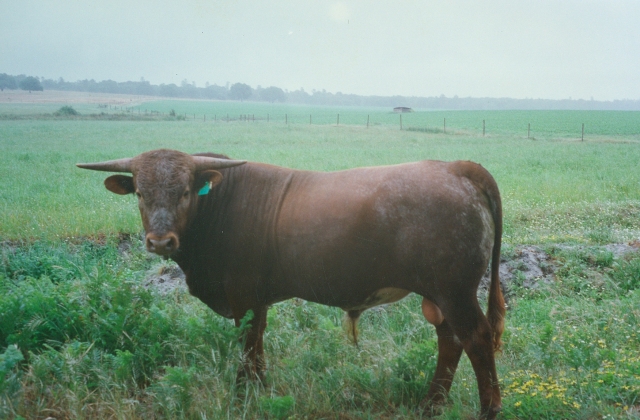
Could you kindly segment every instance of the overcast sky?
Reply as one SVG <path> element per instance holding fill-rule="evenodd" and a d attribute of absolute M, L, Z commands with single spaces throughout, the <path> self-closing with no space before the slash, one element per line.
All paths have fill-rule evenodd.
<path fill-rule="evenodd" d="M 402 1 L 239 0 L 235 1 L 148 0 L 0 0 L 0 73 L 23 74 L 73 81 L 84 79 L 127 81 L 144 78 L 154 84 L 192 82 L 199 86 L 243 82 L 255 87 L 277 86 L 289 90 L 299 89 L 374 95 L 541 98 L 554 99 L 640 99 L 640 0 L 474 1 L 470 0 Z"/>

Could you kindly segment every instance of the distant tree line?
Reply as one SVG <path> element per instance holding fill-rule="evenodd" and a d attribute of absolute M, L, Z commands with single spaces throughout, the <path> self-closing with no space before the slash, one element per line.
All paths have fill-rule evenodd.
<path fill-rule="evenodd" d="M 622 100 L 606 101 L 562 99 L 564 100 L 533 99 L 450 97 L 443 95 L 431 97 L 405 96 L 366 96 L 313 90 L 310 94 L 302 88 L 294 91 L 289 91 L 273 86 L 265 88 L 259 86 L 255 88 L 243 83 L 227 84 L 223 86 L 206 83 L 204 87 L 197 87 L 195 83 L 183 80 L 179 86 L 175 84 L 166 84 L 154 85 L 142 78 L 138 81 L 117 82 L 112 80 L 97 81 L 84 79 L 73 82 L 65 81 L 62 77 L 56 80 L 22 75 L 13 76 L 2 73 L 0 77 L 0 89 L 47 90 L 73 91 L 138 95 L 178 98 L 275 102 L 324 106 L 371 106 L 392 108 L 399 106 L 427 109 L 470 110 L 640 110 L 640 100 Z"/>
<path fill-rule="evenodd" d="M 23 90 L 34 91 L 43 91 L 43 87 L 39 79 L 35 77 L 22 75 L 14 76 L 3 73 L 0 76 L 0 91 L 4 91 L 4 89 L 15 89 L 19 88 Z"/>

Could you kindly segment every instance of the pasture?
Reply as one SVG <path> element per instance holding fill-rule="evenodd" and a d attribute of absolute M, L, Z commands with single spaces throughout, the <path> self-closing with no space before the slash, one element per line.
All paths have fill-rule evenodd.
<path fill-rule="evenodd" d="M 503 352 L 496 360 L 503 394 L 503 418 L 640 418 L 640 254 L 637 249 L 640 232 L 640 116 L 637 112 L 503 111 L 420 111 L 403 115 L 403 131 L 399 126 L 399 115 L 375 108 L 318 108 L 287 105 L 169 100 L 129 104 L 131 119 L 109 121 L 87 115 L 106 111 L 95 104 L 74 105 L 85 118 L 44 118 L 64 104 L 0 104 L 0 239 L 3 245 L 0 272 L 0 418 L 341 418 L 421 418 L 416 406 L 426 391 L 435 363 L 435 331 L 421 316 L 417 297 L 362 314 L 359 348 L 350 344 L 341 328 L 342 311 L 294 300 L 271 307 L 264 347 L 269 369 L 265 386 L 234 383 L 241 356 L 237 340 L 240 332 L 179 287 L 166 290 L 150 285 L 149 278 L 171 271 L 174 265 L 144 253 L 139 237 L 141 226 L 135 198 L 111 195 L 101 183 L 107 174 L 77 170 L 75 163 L 113 159 L 163 147 L 190 152 L 212 151 L 238 158 L 303 169 L 327 171 L 428 159 L 478 161 L 494 175 L 502 191 L 505 221 L 503 257 L 515 275 L 508 285 L 509 306 Z M 478 412 L 477 391 L 471 366 L 464 355 L 442 419 L 468 418 Z M 535 245 L 549 255 L 550 281 L 525 282 L 526 268 L 517 262 L 523 245 Z M 185 120 L 135 120 L 146 110 L 187 115 Z M 610 244 L 628 244 L 623 252 L 615 252 Z M 586 140 L 580 141 L 583 122 Z"/>

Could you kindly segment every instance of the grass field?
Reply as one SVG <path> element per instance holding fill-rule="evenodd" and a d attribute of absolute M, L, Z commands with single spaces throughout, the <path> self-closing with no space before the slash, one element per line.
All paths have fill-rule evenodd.
<path fill-rule="evenodd" d="M 146 254 L 136 236 L 141 227 L 134 198 L 112 195 L 101 185 L 106 174 L 77 170 L 75 163 L 132 156 L 149 149 L 168 147 L 190 152 L 213 151 L 239 158 L 298 168 L 325 171 L 426 159 L 471 159 L 484 165 L 495 177 L 502 191 L 505 217 L 505 259 L 523 244 L 538 244 L 550 254 L 558 268 L 553 282 L 531 289 L 516 281 L 511 287 L 504 352 L 497 361 L 504 398 L 503 418 L 640 418 L 640 254 L 613 255 L 603 245 L 640 240 L 640 114 L 629 112 L 418 112 L 402 115 L 404 131 L 399 129 L 399 115 L 378 109 L 342 109 L 214 102 L 160 101 L 140 104 L 140 109 L 187 114 L 187 120 L 116 121 L 39 117 L 58 109 L 60 104 L 17 106 L 25 120 L 0 119 L 0 239 L 3 243 L 0 270 L 0 418 L 341 418 L 421 418 L 415 404 L 425 394 L 435 361 L 435 332 L 422 318 L 417 297 L 362 315 L 360 348 L 351 346 L 341 328 L 342 311 L 294 300 L 272 307 L 265 341 L 269 371 L 265 387 L 233 383 L 241 354 L 236 342 L 240 332 L 180 289 L 165 295 L 145 286 L 145 279 L 168 264 Z M 479 411 L 472 367 L 464 356 L 443 419 L 470 418 Z M 226 114 L 255 115 L 256 121 L 221 121 Z M 73 105 L 84 114 L 101 112 L 95 104 Z M 0 114 L 15 114 L 16 105 L 0 104 Z M 580 141 L 582 122 L 586 126 L 585 142 Z M 528 122 L 535 140 L 526 138 Z M 447 118 L 447 133 L 442 133 L 442 119 Z M 482 119 L 488 131 L 482 136 Z"/>
<path fill-rule="evenodd" d="M 570 137 L 556 137 L 546 140 L 530 140 L 516 134 L 483 136 L 453 129 L 448 134 L 401 130 L 391 125 L 365 127 L 360 125 L 311 125 L 300 123 L 266 122 L 158 121 L 42 120 L 3 121 L 0 126 L 0 140 L 3 152 L 0 158 L 0 207 L 3 213 L 0 230 L 5 239 L 86 236 L 139 229 L 136 211 L 130 199 L 104 194 L 100 174 L 86 173 L 73 167 L 75 163 L 135 155 L 145 150 L 163 147 L 175 148 L 189 152 L 214 151 L 234 157 L 305 169 L 328 171 L 360 166 L 389 164 L 424 159 L 471 159 L 487 167 L 497 179 L 504 198 L 506 225 L 505 241 L 513 243 L 591 242 L 600 235 L 604 241 L 624 241 L 638 237 L 638 211 L 640 200 L 640 173 L 636 170 L 640 155 L 639 143 L 632 137 L 607 128 L 624 119 L 629 125 L 627 131 L 634 130 L 630 113 L 580 113 L 598 127 L 599 137 L 582 142 Z M 561 113 L 535 112 L 530 114 L 550 127 L 558 132 L 571 121 L 580 121 L 574 112 Z M 171 107 L 202 111 L 208 102 L 158 102 L 154 108 L 163 109 Z M 496 113 L 496 117 L 514 125 L 518 119 L 525 120 L 521 113 Z M 389 113 L 353 110 L 351 116 L 342 110 L 345 119 L 360 117 L 366 112 L 387 118 Z M 476 117 L 474 112 L 454 112 L 453 121 L 470 121 Z M 407 114 L 416 118 L 433 118 L 430 112 Z M 238 107 L 260 108 L 255 105 L 234 104 Z M 263 105 L 263 113 L 274 108 Z M 223 105 L 215 101 L 210 107 Z"/>

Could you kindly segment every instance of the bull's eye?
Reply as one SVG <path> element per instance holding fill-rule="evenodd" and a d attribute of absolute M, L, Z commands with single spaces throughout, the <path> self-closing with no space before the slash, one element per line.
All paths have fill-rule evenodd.
<path fill-rule="evenodd" d="M 142 199 L 142 196 L 140 192 L 138 191 L 135 192 L 135 193 L 138 198 L 138 199 Z"/>

